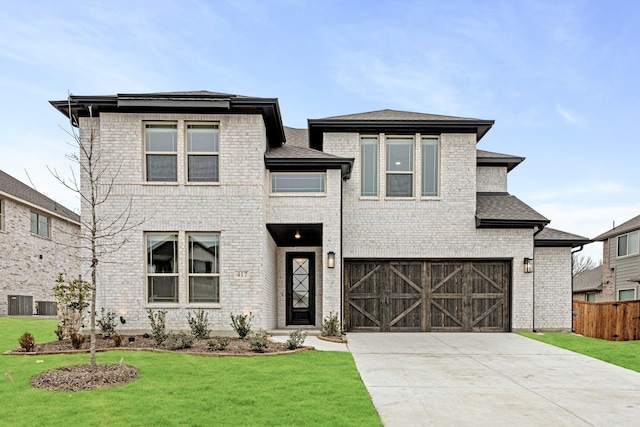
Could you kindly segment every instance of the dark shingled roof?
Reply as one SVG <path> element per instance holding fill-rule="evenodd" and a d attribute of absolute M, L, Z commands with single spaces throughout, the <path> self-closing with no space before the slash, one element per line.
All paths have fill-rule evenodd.
<path fill-rule="evenodd" d="M 268 169 L 274 171 L 314 171 L 332 169 L 341 169 L 342 177 L 346 178 L 350 177 L 354 159 L 341 157 L 323 152 L 318 150 L 292 145 L 286 144 L 280 147 L 268 150 L 265 154 L 265 164 Z"/>
<path fill-rule="evenodd" d="M 57 214 L 62 217 L 77 222 L 81 221 L 79 215 L 70 210 L 46 196 L 42 194 L 18 180 L 0 170 L 0 191 L 18 199 L 32 204 L 43 209 Z"/>
<path fill-rule="evenodd" d="M 488 166 L 506 166 L 508 171 L 510 171 L 526 159 L 523 157 L 493 152 L 482 150 L 477 150 L 477 164 L 481 166 L 483 165 Z"/>
<path fill-rule="evenodd" d="M 265 155 L 266 158 L 271 159 L 326 159 L 347 160 L 347 159 L 317 150 L 290 144 L 288 143 L 281 147 L 270 149 Z"/>
<path fill-rule="evenodd" d="M 602 265 L 589 270 L 586 270 L 574 276 L 573 281 L 573 292 L 576 293 L 580 292 L 597 291 L 601 291 L 603 283 L 602 280 Z"/>
<path fill-rule="evenodd" d="M 594 238 L 593 240 L 598 241 L 603 241 L 609 238 L 635 230 L 640 229 L 640 215 L 635 217 L 612 229 Z"/>
<path fill-rule="evenodd" d="M 585 237 L 570 233 L 548 227 L 545 227 L 542 231 L 535 236 L 535 247 L 559 247 L 563 246 L 570 247 L 576 247 L 594 242 L 590 239 Z"/>
<path fill-rule="evenodd" d="M 439 120 L 444 121 L 477 121 L 480 119 L 440 115 L 434 114 L 411 112 L 387 109 L 374 111 L 337 116 L 327 117 L 319 120 L 338 120 L 377 121 L 382 120 L 405 121 L 435 121 Z"/>
<path fill-rule="evenodd" d="M 308 133 L 308 129 L 293 128 L 284 126 L 285 135 L 286 139 L 286 145 L 293 145 L 308 148 L 309 146 Z"/>
<path fill-rule="evenodd" d="M 542 226 L 550 222 L 548 219 L 520 200 L 518 198 L 507 193 L 477 193 L 476 212 L 476 225 L 480 228 L 524 228 Z"/>

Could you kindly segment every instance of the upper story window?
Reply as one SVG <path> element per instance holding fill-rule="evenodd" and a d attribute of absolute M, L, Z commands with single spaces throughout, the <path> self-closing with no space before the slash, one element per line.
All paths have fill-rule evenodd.
<path fill-rule="evenodd" d="M 177 182 L 177 128 L 176 124 L 145 124 L 145 155 L 146 181 L 151 182 Z"/>
<path fill-rule="evenodd" d="M 187 124 L 187 168 L 188 182 L 219 182 L 219 129 L 217 124 Z"/>
<path fill-rule="evenodd" d="M 190 303 L 220 303 L 219 264 L 219 234 L 215 233 L 193 233 L 188 235 L 189 269 L 189 284 L 188 290 Z"/>
<path fill-rule="evenodd" d="M 618 290 L 618 301 L 636 300 L 636 294 L 635 289 L 622 289 Z"/>
<path fill-rule="evenodd" d="M 422 165 L 421 174 L 422 186 L 421 195 L 426 197 L 431 196 L 438 196 L 439 188 L 439 141 L 437 137 L 422 137 L 421 144 L 421 161 Z"/>
<path fill-rule="evenodd" d="M 639 253 L 639 231 L 635 231 L 630 233 L 619 236 L 617 241 L 618 245 L 617 250 L 617 256 L 620 257 L 637 254 Z"/>
<path fill-rule="evenodd" d="M 146 240 L 147 262 L 147 299 L 149 303 L 166 302 L 178 302 L 178 233 L 147 233 L 145 236 Z"/>
<path fill-rule="evenodd" d="M 414 141 L 413 137 L 391 137 L 386 140 L 386 197 L 413 197 L 413 145 Z"/>
<path fill-rule="evenodd" d="M 36 234 L 43 237 L 50 238 L 50 218 L 46 216 L 34 212 L 30 212 L 30 227 L 31 233 Z"/>
<path fill-rule="evenodd" d="M 4 230 L 4 215 L 5 217 L 4 210 L 4 200 L 0 199 L 0 231 Z"/>
<path fill-rule="evenodd" d="M 325 172 L 296 173 L 272 172 L 271 175 L 271 191 L 274 193 L 324 193 L 325 189 Z"/>
<path fill-rule="evenodd" d="M 364 136 L 360 138 L 361 144 L 361 155 L 360 159 L 361 167 L 361 196 L 378 196 L 378 138 L 374 136 Z"/>

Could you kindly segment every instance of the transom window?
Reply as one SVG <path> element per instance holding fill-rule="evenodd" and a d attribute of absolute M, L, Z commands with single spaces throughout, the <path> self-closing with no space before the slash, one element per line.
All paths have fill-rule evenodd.
<path fill-rule="evenodd" d="M 374 136 L 363 136 L 361 139 L 361 196 L 378 196 L 378 138 Z"/>
<path fill-rule="evenodd" d="M 189 303 L 216 303 L 220 302 L 219 285 L 219 234 L 215 233 L 194 233 L 188 235 L 189 269 Z"/>
<path fill-rule="evenodd" d="M 437 137 L 422 137 L 421 144 L 421 161 L 422 165 L 421 174 L 422 185 L 421 196 L 438 196 L 439 178 L 439 141 Z"/>
<path fill-rule="evenodd" d="M 34 212 L 30 212 L 30 227 L 31 233 L 44 237 L 49 238 L 50 236 L 50 218 L 46 216 Z"/>
<path fill-rule="evenodd" d="M 413 137 L 391 137 L 386 140 L 386 197 L 413 197 Z"/>
<path fill-rule="evenodd" d="M 635 290 L 636 289 L 621 289 L 619 290 L 618 291 L 618 301 L 634 300 L 636 299 Z"/>
<path fill-rule="evenodd" d="M 145 124 L 145 149 L 146 171 L 146 181 L 153 182 L 177 182 L 177 128 L 176 124 Z"/>
<path fill-rule="evenodd" d="M 630 233 L 619 236 L 617 241 L 618 245 L 618 257 L 620 257 L 637 254 L 639 253 L 639 231 L 635 231 Z"/>
<path fill-rule="evenodd" d="M 166 302 L 178 302 L 178 273 L 179 269 L 178 258 L 178 233 L 146 233 L 146 240 L 147 262 L 147 294 L 149 303 Z"/>
<path fill-rule="evenodd" d="M 271 174 L 271 191 L 274 193 L 324 193 L 325 189 L 325 172 L 301 173 L 295 173 L 275 172 Z"/>
<path fill-rule="evenodd" d="M 219 182 L 219 129 L 217 124 L 187 124 L 187 166 L 188 182 Z"/>

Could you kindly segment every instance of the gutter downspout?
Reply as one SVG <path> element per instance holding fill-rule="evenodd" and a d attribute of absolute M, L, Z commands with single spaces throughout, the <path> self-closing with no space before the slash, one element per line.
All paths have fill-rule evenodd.
<path fill-rule="evenodd" d="M 340 324 L 341 332 L 344 333 L 344 268 L 343 245 L 343 195 L 344 185 L 341 185 L 340 192 L 340 261 L 340 303 Z M 346 182 L 346 178 L 342 179 L 342 183 Z"/>
<path fill-rule="evenodd" d="M 578 249 L 574 251 L 572 249 L 571 254 L 571 301 L 573 301 L 574 281 L 574 276 L 573 272 L 574 264 L 574 254 L 579 252 L 583 250 L 584 246 L 585 245 L 580 245 Z M 577 314 L 573 309 L 573 302 L 572 305 L 572 332 L 575 332 L 574 323 L 574 319 L 576 314 Z"/>
<path fill-rule="evenodd" d="M 536 273 L 535 258 L 535 237 L 545 228 L 546 224 L 541 223 L 537 231 L 533 235 L 533 252 L 534 252 L 533 256 L 534 262 L 533 274 L 532 281 L 533 279 L 532 294 L 532 332 L 536 332 L 535 323 L 536 291 L 535 293 L 536 284 L 535 277 Z"/>

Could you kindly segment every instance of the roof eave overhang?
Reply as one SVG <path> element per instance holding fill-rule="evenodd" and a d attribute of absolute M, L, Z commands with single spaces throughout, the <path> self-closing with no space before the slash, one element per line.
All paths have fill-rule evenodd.
<path fill-rule="evenodd" d="M 508 173 L 526 159 L 523 157 L 500 158 L 498 157 L 493 158 L 489 157 L 477 158 L 477 166 L 506 166 Z"/>
<path fill-rule="evenodd" d="M 593 242 L 593 240 L 581 240 L 575 239 L 577 240 L 561 239 L 557 240 L 551 239 L 534 239 L 534 247 L 569 247 L 573 248 L 585 245 Z"/>
<path fill-rule="evenodd" d="M 341 169 L 342 179 L 350 179 L 352 168 L 353 168 L 354 158 L 327 159 L 303 158 L 296 159 L 280 158 L 271 158 L 265 157 L 265 165 L 267 169 L 274 171 L 309 171 L 316 170 Z"/>
<path fill-rule="evenodd" d="M 487 133 L 494 124 L 494 120 L 344 120 L 308 119 L 310 147 L 315 149 L 322 150 L 322 133 L 327 132 L 391 133 L 421 133 L 430 134 L 453 133 L 476 133 L 476 143 Z"/>
<path fill-rule="evenodd" d="M 526 220 L 504 219 L 495 219 L 481 218 L 476 216 L 476 228 L 500 228 L 523 229 L 530 228 L 543 227 L 550 223 L 549 219 L 545 221 L 539 220 Z"/>

